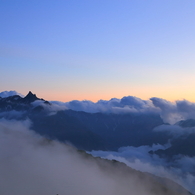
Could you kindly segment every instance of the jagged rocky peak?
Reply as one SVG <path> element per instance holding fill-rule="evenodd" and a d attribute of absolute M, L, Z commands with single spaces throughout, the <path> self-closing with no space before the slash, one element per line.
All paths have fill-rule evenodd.
<path fill-rule="evenodd" d="M 33 98 L 31 97 L 37 98 L 36 94 L 33 94 L 30 90 L 29 93 L 24 97 L 27 98 Z"/>
<path fill-rule="evenodd" d="M 34 100 L 39 100 L 39 98 L 37 98 L 36 94 L 33 94 L 30 90 L 29 92 L 24 98 L 25 101 L 30 103 L 31 102 L 36 101 Z"/>
<path fill-rule="evenodd" d="M 33 94 L 30 90 L 29 93 L 23 98 L 23 102 L 25 103 L 29 103 L 33 102 L 37 100 L 41 100 L 44 101 L 45 104 L 50 105 L 51 105 L 51 103 L 47 101 L 43 100 L 45 99 L 39 98 L 35 95 L 37 94 Z"/>
<path fill-rule="evenodd" d="M 36 94 L 33 94 L 30 90 L 29 93 L 24 97 L 36 97 L 37 99 Z"/>

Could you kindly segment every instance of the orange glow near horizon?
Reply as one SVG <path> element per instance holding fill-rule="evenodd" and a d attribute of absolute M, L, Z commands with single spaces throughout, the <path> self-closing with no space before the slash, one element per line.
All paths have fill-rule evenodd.
<path fill-rule="evenodd" d="M 79 101 L 85 100 L 89 100 L 95 102 L 96 102 L 101 99 L 104 100 L 109 100 L 112 98 L 116 98 L 120 99 L 125 96 L 134 96 L 144 100 L 148 100 L 152 97 L 156 97 L 160 98 L 165 99 L 172 102 L 185 99 L 192 102 L 195 102 L 195 92 L 190 91 L 192 90 L 187 90 L 183 91 L 175 90 L 171 87 L 164 89 L 166 88 L 160 88 L 160 91 L 157 87 L 155 88 L 145 88 L 129 89 L 127 93 L 127 90 L 110 91 L 106 93 L 102 89 L 102 92 L 98 91 L 94 92 L 95 91 L 91 92 L 90 91 L 85 93 L 75 92 L 70 92 L 54 91 L 56 92 L 50 91 L 32 91 L 32 93 L 36 93 L 37 97 L 42 98 L 49 101 L 57 101 L 66 102 L 74 100 L 81 100 Z M 25 94 L 23 93 L 23 95 L 27 95 Z"/>

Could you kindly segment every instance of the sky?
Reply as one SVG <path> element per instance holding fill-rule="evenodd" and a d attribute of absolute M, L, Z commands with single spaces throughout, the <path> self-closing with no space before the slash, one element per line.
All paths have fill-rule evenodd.
<path fill-rule="evenodd" d="M 25 95 L 30 91 L 47 100 L 69 101 L 74 100 L 86 100 L 96 101 L 100 99 L 108 100 L 115 97 L 119 98 L 130 95 L 145 99 L 152 97 L 160 97 L 170 101 L 186 99 L 195 102 L 195 81 L 194 77 L 195 71 L 195 24 L 195 1 L 191 0 L 124 0 L 120 1 L 116 0 L 56 0 L 0 0 L 0 91 L 14 90 Z"/>

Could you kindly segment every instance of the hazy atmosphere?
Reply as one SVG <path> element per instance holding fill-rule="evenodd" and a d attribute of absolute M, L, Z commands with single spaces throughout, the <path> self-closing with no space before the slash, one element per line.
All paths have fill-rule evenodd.
<path fill-rule="evenodd" d="M 1 148 L 0 155 L 0 160 L 1 164 L 0 171 L 1 175 L 0 180 L 0 193 L 7 195 L 23 195 L 27 194 L 32 195 L 36 194 L 49 195 L 53 195 L 57 193 L 61 194 L 72 195 L 79 194 L 83 195 L 90 194 L 98 195 L 103 194 L 108 195 L 129 194 L 130 191 L 132 195 L 144 194 L 149 195 L 157 193 L 158 194 L 164 194 L 163 189 L 159 187 L 155 182 L 146 180 L 146 178 L 142 178 L 135 174 L 129 175 L 121 170 L 116 173 L 111 165 L 110 167 L 104 162 L 105 168 L 100 166 L 93 160 L 88 159 L 78 154 L 74 149 L 55 141 L 49 143 L 41 137 L 35 134 L 31 131 L 29 131 L 29 121 L 25 121 L 21 122 L 1 120 L 0 123 L 0 144 Z M 151 189 L 155 189 L 154 193 Z"/>
<path fill-rule="evenodd" d="M 89 0 L 0 0 L 0 152 L 0 195 L 105 195 L 195 195 L 195 81 L 194 77 L 195 73 L 195 0 Z"/>

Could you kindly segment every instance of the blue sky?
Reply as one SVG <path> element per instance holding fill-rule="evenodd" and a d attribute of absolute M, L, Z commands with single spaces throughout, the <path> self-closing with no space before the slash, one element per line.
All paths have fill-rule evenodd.
<path fill-rule="evenodd" d="M 0 0 L 0 91 L 13 90 L 25 94 L 30 90 L 45 99 L 67 101 L 74 99 L 82 100 L 86 99 L 94 101 L 115 97 L 120 98 L 127 95 L 135 96 L 145 99 L 156 96 L 170 100 L 185 99 L 195 101 L 195 94 L 194 90 L 195 84 L 194 78 L 195 72 L 195 24 L 195 1 L 183 0 L 127 0 L 92 0 L 60 0 L 56 1 L 52 0 Z"/>

